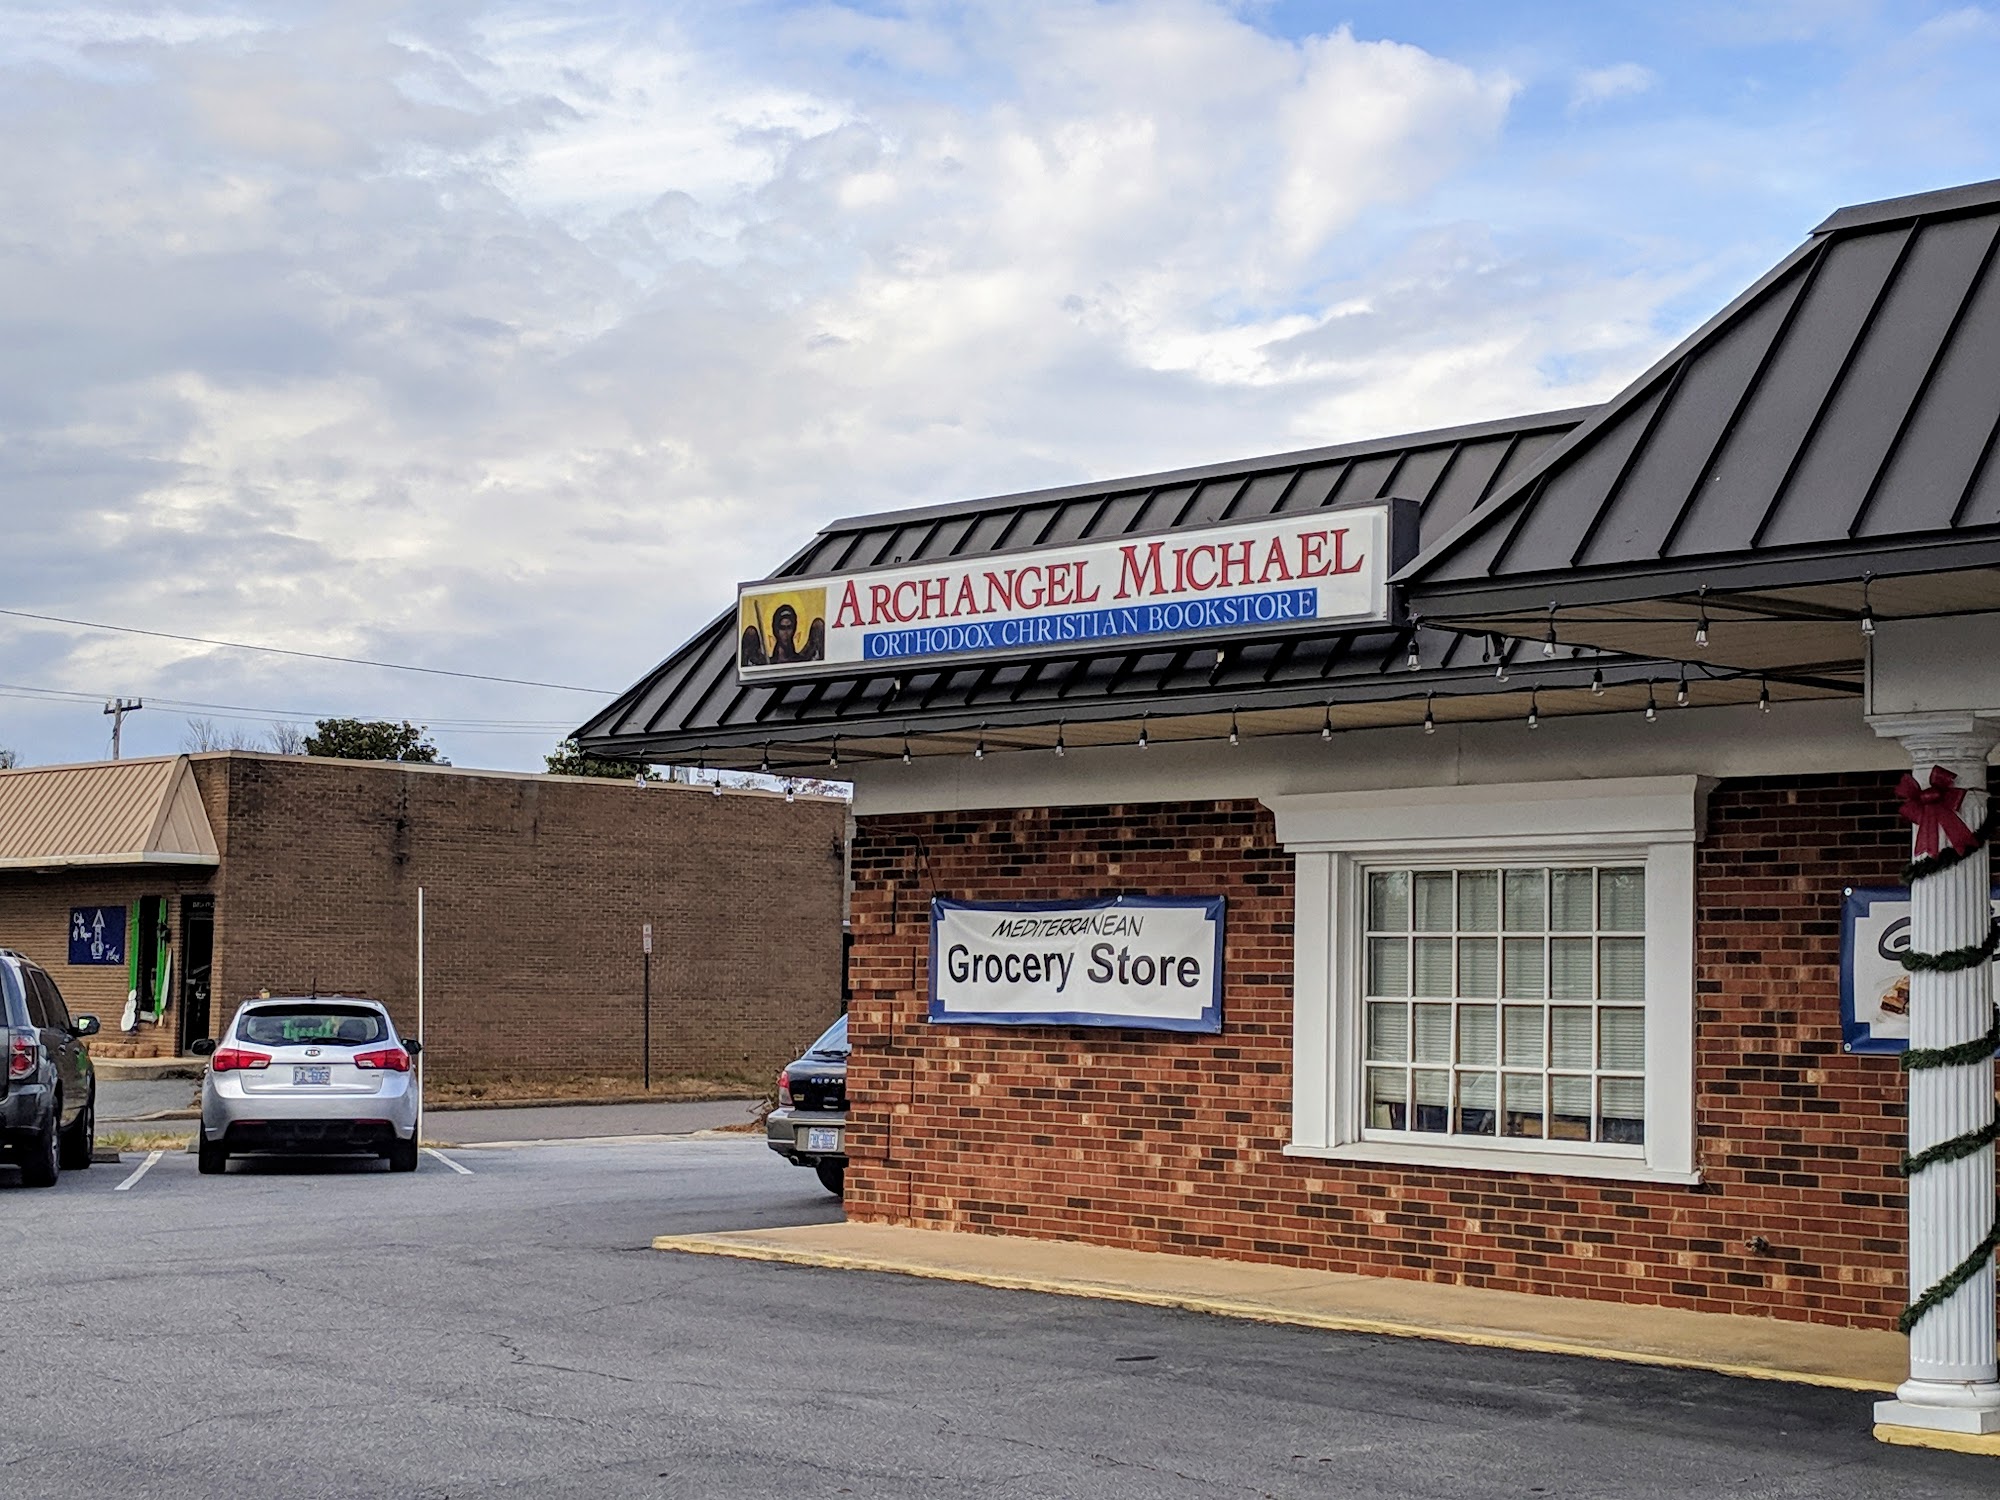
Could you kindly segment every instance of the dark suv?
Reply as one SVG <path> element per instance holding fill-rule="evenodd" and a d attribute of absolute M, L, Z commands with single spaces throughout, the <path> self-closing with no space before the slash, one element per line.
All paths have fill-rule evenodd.
<path fill-rule="evenodd" d="M 766 1117 L 767 1145 L 795 1165 L 812 1167 L 827 1191 L 839 1196 L 844 1189 L 846 1109 L 846 1075 L 849 1052 L 846 1016 L 839 1018 L 800 1058 L 779 1073 L 779 1105 Z"/>
<path fill-rule="evenodd" d="M 86 1014 L 72 1018 L 54 980 L 37 964 L 12 950 L 0 949 L 0 1043 L 5 1051 L 4 1077 L 0 1077 L 0 1152 L 19 1166 L 25 1186 L 53 1186 L 62 1170 L 88 1168 L 94 1152 L 95 1073 L 81 1039 L 99 1031 L 99 1019 Z"/>

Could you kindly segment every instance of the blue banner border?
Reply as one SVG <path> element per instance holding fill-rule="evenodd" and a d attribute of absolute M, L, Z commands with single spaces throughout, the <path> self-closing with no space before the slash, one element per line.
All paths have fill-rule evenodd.
<path fill-rule="evenodd" d="M 1858 920 L 1870 913 L 1874 904 L 1885 901 L 1907 902 L 1910 898 L 1908 887 L 1850 887 L 1844 889 L 1840 933 L 1839 994 L 1843 1050 L 1855 1054 L 1895 1055 L 1905 1052 L 1909 1044 L 1906 1039 L 1875 1037 L 1871 1027 L 1856 1018 L 1854 983 L 1855 930 Z M 1990 891 L 1990 900 L 2000 900 L 2000 883 Z"/>
<path fill-rule="evenodd" d="M 931 1024 L 975 1024 L 1017 1026 L 1072 1026 L 1198 1034 L 1222 1033 L 1222 1006 L 1226 897 L 1120 896 L 1086 901 L 964 902 L 937 896 L 932 897 L 927 985 L 927 1021 Z M 939 930 L 946 910 L 1019 913 L 1088 912 L 1120 908 L 1200 910 L 1215 923 L 1214 960 L 1215 998 L 1198 1017 L 1176 1020 L 1080 1012 L 1018 1012 L 998 1013 L 944 1012 L 937 996 Z"/>

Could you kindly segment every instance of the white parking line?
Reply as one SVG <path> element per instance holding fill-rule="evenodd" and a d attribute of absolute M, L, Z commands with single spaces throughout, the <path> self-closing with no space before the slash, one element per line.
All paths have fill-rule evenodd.
<path fill-rule="evenodd" d="M 424 1153 L 434 1158 L 460 1175 L 474 1175 L 472 1170 L 462 1165 L 434 1148 L 422 1148 Z"/>
<path fill-rule="evenodd" d="M 113 1192 L 122 1192 L 130 1190 L 164 1155 L 164 1151 L 156 1149 L 150 1152 L 139 1167 L 124 1180 L 113 1188 Z"/>

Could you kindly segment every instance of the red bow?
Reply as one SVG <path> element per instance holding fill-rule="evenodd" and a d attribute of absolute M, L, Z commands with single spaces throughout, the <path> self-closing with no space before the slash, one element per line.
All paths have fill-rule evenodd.
<path fill-rule="evenodd" d="M 1920 784 L 1913 775 L 1903 775 L 1897 792 L 1902 799 L 1901 816 L 1916 826 L 1916 853 L 1921 857 L 1933 857 L 1939 853 L 1941 840 L 1947 839 L 1958 855 L 1969 855 L 1979 846 L 1976 836 L 1958 814 L 1966 794 L 1965 789 L 1957 787 L 1955 774 L 1940 766 L 1932 766 L 1928 785 Z"/>

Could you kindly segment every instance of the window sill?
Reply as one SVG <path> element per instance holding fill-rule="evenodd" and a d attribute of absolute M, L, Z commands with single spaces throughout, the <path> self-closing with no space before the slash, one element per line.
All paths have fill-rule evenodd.
<path fill-rule="evenodd" d="M 1585 1156 L 1551 1152 L 1482 1150 L 1474 1148 L 1365 1141 L 1329 1147 L 1285 1145 L 1283 1155 L 1371 1165 L 1398 1166 L 1437 1170 L 1468 1170 L 1500 1174 L 1553 1176 L 1672 1185 L 1699 1185 L 1703 1180 L 1699 1172 L 1676 1172 L 1650 1167 L 1643 1159 Z"/>

